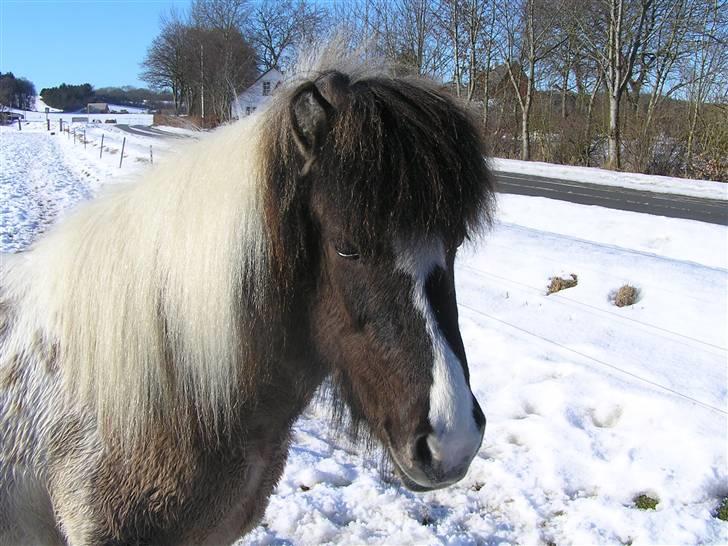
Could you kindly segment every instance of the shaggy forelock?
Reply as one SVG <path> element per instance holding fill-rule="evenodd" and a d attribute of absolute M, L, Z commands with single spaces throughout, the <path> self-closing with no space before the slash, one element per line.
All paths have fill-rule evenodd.
<path fill-rule="evenodd" d="M 331 136 L 321 154 L 320 176 L 326 192 L 347 221 L 347 229 L 357 241 L 370 242 L 388 233 L 428 236 L 436 233 L 461 238 L 478 229 L 483 221 L 489 221 L 490 199 L 490 180 L 485 164 L 482 142 L 477 128 L 466 111 L 443 90 L 424 80 L 393 79 L 377 77 L 356 82 L 351 85 L 351 98 L 345 109 L 336 115 Z"/>
<path fill-rule="evenodd" d="M 283 206 L 274 215 L 285 216 L 295 196 L 314 188 L 327 199 L 344 221 L 346 234 L 363 247 L 375 245 L 388 235 L 420 237 L 435 234 L 453 239 L 468 237 L 490 223 L 493 200 L 493 187 L 484 157 L 484 145 L 477 123 L 469 109 L 441 86 L 423 78 L 393 77 L 386 70 L 358 71 L 349 74 L 327 67 L 311 72 L 308 79 L 299 79 L 282 94 L 271 112 L 270 120 L 272 192 L 277 206 Z M 331 103 L 327 132 L 309 170 L 301 158 L 284 159 L 297 155 L 292 140 L 296 122 L 291 114 L 290 105 L 303 91 L 313 86 L 322 90 L 323 97 Z"/>

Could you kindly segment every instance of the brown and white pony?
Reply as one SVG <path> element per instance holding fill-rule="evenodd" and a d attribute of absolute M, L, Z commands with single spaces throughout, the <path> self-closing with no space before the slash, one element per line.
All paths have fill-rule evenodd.
<path fill-rule="evenodd" d="M 349 409 L 354 426 L 361 425 L 384 446 L 404 484 L 417 492 L 445 487 L 461 479 L 480 446 L 486 420 L 469 387 L 467 361 L 458 325 L 453 266 L 458 245 L 491 218 L 492 188 L 477 124 L 464 107 L 434 82 L 363 68 L 345 69 L 332 65 L 296 76 L 265 112 L 221 129 L 146 174 L 138 183 L 127 185 L 81 208 L 26 253 L 5 257 L 0 282 L 0 543 L 11 545 L 223 544 L 233 542 L 258 523 L 285 464 L 293 424 L 326 378 Z"/>

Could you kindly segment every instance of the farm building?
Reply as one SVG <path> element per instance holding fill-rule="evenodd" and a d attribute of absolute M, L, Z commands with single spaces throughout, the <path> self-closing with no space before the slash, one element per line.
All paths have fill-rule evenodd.
<path fill-rule="evenodd" d="M 236 118 L 241 118 L 252 114 L 255 110 L 263 105 L 269 100 L 272 93 L 276 89 L 282 84 L 284 77 L 279 70 L 272 68 L 264 73 L 247 89 L 238 96 L 231 106 L 232 116 Z"/>

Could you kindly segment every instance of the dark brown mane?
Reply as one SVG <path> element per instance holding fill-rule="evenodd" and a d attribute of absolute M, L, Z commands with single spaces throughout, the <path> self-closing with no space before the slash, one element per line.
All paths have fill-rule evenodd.
<path fill-rule="evenodd" d="M 269 125 L 264 132 L 265 168 L 268 183 L 266 203 L 267 224 L 274 230 L 281 228 L 289 232 L 273 234 L 274 254 L 278 249 L 290 263 L 306 243 L 299 238 L 305 230 L 292 227 L 299 223 L 292 220 L 302 212 L 296 209 L 304 200 L 313 176 L 344 217 L 346 231 L 363 252 L 375 246 L 384 234 L 422 236 L 437 234 L 452 240 L 467 237 L 490 222 L 493 202 L 492 182 L 484 159 L 485 147 L 476 121 L 465 105 L 441 86 L 421 78 L 391 77 L 384 75 L 352 77 L 333 70 L 319 74 L 280 94 L 267 116 Z M 314 88 L 327 103 L 329 130 L 321 137 L 320 150 L 312 171 L 295 144 L 296 125 L 291 106 L 302 92 Z"/>

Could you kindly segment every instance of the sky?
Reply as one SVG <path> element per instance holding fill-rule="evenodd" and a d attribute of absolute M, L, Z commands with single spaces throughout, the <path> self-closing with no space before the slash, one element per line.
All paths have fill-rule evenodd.
<path fill-rule="evenodd" d="M 182 10 L 189 6 L 190 0 L 0 0 L 0 72 L 12 72 L 17 77 L 24 77 L 33 82 L 38 92 L 43 88 L 56 86 L 62 83 L 74 84 L 91 83 L 95 88 L 128 85 L 143 87 L 148 86 L 139 79 L 140 65 L 150 44 L 159 32 L 159 17 L 174 6 Z"/>

